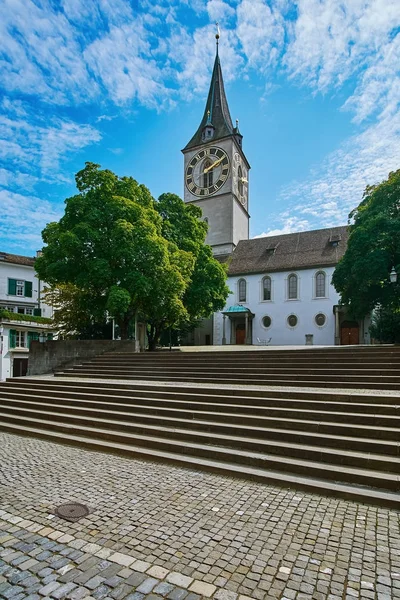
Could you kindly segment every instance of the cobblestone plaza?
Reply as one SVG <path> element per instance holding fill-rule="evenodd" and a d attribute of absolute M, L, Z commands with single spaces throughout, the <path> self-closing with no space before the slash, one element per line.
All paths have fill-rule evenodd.
<path fill-rule="evenodd" d="M 400 531 L 397 511 L 275 487 L 222 475 L 84 450 L 35 439 L 0 433 L 0 597 L 9 600 L 55 598 L 79 598 L 145 600 L 198 600 L 203 597 L 218 600 L 239 600 L 276 598 L 293 600 L 353 598 L 387 600 L 400 597 Z M 90 515 L 72 524 L 55 516 L 55 508 L 69 500 L 89 505 Z"/>

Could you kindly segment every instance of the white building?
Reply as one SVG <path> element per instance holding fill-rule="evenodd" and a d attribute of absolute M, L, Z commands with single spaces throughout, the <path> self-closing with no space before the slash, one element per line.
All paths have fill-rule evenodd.
<path fill-rule="evenodd" d="M 25 375 L 27 369 L 30 343 L 34 340 L 52 339 L 53 330 L 49 321 L 53 315 L 53 309 L 42 302 L 43 283 L 37 278 L 34 269 L 34 258 L 0 252 L 0 380 L 4 380 L 8 377 Z"/>
<path fill-rule="evenodd" d="M 184 200 L 200 207 L 209 228 L 206 242 L 212 246 L 215 258 L 228 265 L 228 282 L 231 292 L 224 310 L 195 330 L 188 342 L 196 345 L 219 344 L 297 345 L 312 344 L 324 345 L 369 343 L 368 322 L 355 322 L 347 318 L 345 308 L 339 305 L 339 296 L 331 284 L 334 268 L 346 250 L 348 231 L 346 226 L 249 240 L 249 164 L 242 148 L 242 137 L 238 127 L 233 125 L 224 88 L 217 41 L 217 52 L 204 114 L 197 131 L 182 151 L 184 155 Z"/>

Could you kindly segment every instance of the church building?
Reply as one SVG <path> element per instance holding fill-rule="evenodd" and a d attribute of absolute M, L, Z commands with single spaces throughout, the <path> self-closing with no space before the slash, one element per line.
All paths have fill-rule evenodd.
<path fill-rule="evenodd" d="M 207 244 L 211 245 L 215 258 L 228 265 L 228 286 L 231 291 L 223 311 L 215 314 L 194 331 L 189 342 L 196 345 L 246 344 L 251 345 L 302 345 L 306 344 L 329 345 L 370 343 L 368 328 L 369 320 L 357 322 L 348 319 L 345 307 L 339 305 L 339 296 L 331 282 L 335 267 L 346 250 L 348 231 L 346 226 L 267 237 L 249 239 L 249 178 L 250 166 L 243 149 L 243 136 L 239 130 L 238 121 L 233 125 L 225 92 L 218 49 L 219 35 L 217 34 L 216 56 L 208 95 L 203 117 L 196 132 L 182 151 L 184 156 L 184 200 L 202 208 L 203 218 L 208 224 Z"/>

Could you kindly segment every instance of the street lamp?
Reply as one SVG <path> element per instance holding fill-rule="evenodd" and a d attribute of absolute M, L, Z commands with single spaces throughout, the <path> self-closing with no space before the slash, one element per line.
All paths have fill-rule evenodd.
<path fill-rule="evenodd" d="M 397 281 L 398 275 L 396 271 L 394 266 L 393 266 L 389 276 L 390 278 L 390 282 L 392 283 L 396 283 Z"/>

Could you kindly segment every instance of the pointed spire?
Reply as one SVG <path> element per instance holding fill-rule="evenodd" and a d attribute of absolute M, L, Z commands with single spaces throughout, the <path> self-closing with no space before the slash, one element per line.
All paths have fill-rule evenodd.
<path fill-rule="evenodd" d="M 235 134 L 224 87 L 222 72 L 218 51 L 218 45 L 220 34 L 219 28 L 217 23 L 216 44 L 216 54 L 209 92 L 203 117 L 199 127 L 195 134 L 186 146 L 185 149 L 201 145 L 204 141 L 203 133 L 206 126 L 212 123 L 214 130 L 212 141 Z"/>

